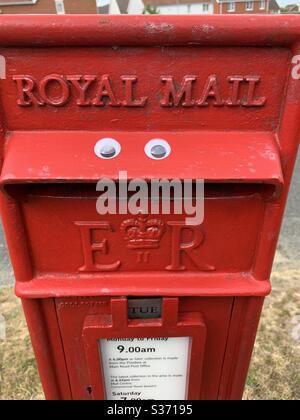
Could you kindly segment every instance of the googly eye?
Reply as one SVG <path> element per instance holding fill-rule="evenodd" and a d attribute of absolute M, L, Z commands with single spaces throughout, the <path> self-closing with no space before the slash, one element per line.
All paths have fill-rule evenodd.
<path fill-rule="evenodd" d="M 115 139 L 109 138 L 103 138 L 97 142 L 94 148 L 94 151 L 97 157 L 104 159 L 112 159 L 116 157 L 120 154 L 121 150 L 121 146 L 119 142 L 118 143 Z"/>
<path fill-rule="evenodd" d="M 145 148 L 145 152 L 148 157 L 154 160 L 161 160 L 165 159 L 169 156 L 171 152 L 171 148 L 168 142 L 164 140 L 160 139 L 153 139 L 146 144 Z"/>

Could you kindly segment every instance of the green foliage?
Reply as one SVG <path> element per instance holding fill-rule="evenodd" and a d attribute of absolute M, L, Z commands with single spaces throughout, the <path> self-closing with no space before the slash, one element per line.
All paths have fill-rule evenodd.
<path fill-rule="evenodd" d="M 282 7 L 284 8 L 280 8 L 280 14 L 300 14 L 300 12 L 298 11 L 291 11 L 286 7 Z"/>
<path fill-rule="evenodd" d="M 160 13 L 158 8 L 155 6 L 148 5 L 146 6 L 145 7 L 145 8 L 143 12 L 143 14 L 158 14 Z"/>

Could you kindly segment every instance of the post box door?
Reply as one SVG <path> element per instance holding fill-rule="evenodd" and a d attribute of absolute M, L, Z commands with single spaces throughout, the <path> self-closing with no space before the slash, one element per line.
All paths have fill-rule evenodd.
<path fill-rule="evenodd" d="M 168 385 L 167 375 L 174 375 L 174 387 L 174 397 L 167 399 L 174 399 L 179 396 L 183 399 L 216 399 L 217 400 L 234 298 L 162 298 L 162 318 L 128 320 L 127 299 L 94 298 L 68 298 L 55 300 L 61 331 L 73 398 L 78 399 L 107 399 L 138 398 L 155 399 L 163 384 Z M 131 366 L 138 363 L 135 374 L 137 386 L 133 387 L 131 375 L 127 375 L 123 391 L 120 383 L 115 384 L 115 396 L 108 385 L 112 375 L 111 369 L 120 369 L 120 365 L 108 366 L 108 359 L 124 357 Z M 141 369 L 141 364 L 147 363 L 150 353 L 141 351 L 133 357 L 131 352 L 136 347 L 149 349 L 161 360 L 156 363 L 148 362 L 148 369 Z M 167 365 L 164 378 L 147 380 L 146 376 L 152 371 L 154 376 L 159 370 L 163 370 L 163 357 L 171 357 L 174 361 Z M 118 339 L 125 348 L 122 357 L 114 340 Z M 124 379 L 124 370 L 115 375 L 115 381 L 120 381 L 120 375 Z M 126 345 L 129 339 L 135 339 L 132 345 Z M 162 347 L 159 341 L 167 338 L 164 343 Z M 184 357 L 189 357 L 184 368 Z M 183 385 L 186 391 L 183 398 L 182 389 Z M 177 371 L 177 364 L 181 365 L 181 370 Z M 152 387 L 152 393 L 150 388 L 147 392 L 147 386 Z"/>

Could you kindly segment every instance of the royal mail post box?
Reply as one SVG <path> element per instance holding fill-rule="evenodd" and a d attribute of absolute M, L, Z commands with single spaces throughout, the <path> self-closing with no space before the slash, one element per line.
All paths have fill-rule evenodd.
<path fill-rule="evenodd" d="M 1 212 L 16 279 L 16 293 L 22 300 L 45 393 L 48 399 L 182 400 L 213 399 L 241 399 L 264 299 L 270 292 L 270 273 L 298 147 L 300 112 L 300 18 L 296 16 L 226 17 L 214 16 L 167 17 L 163 16 L 89 17 L 47 16 L 29 17 L 3 16 L 0 21 L 1 105 Z M 133 195 L 121 196 L 121 189 L 134 179 L 142 179 L 148 187 L 156 179 L 191 183 L 190 198 L 193 203 L 198 180 L 204 180 L 204 219 L 197 223 L 187 222 L 187 212 L 175 212 L 176 194 L 169 194 L 170 213 L 161 211 L 163 196 L 156 196 L 157 213 L 118 211 L 100 214 L 97 207 L 99 195 L 98 180 L 106 178 L 116 187 L 110 198 L 126 206 Z M 153 197 L 144 193 L 144 205 Z"/>

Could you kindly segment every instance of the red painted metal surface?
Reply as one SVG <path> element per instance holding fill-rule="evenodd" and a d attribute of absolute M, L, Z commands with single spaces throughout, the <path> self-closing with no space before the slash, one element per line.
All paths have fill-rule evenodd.
<path fill-rule="evenodd" d="M 93 349 L 86 352 L 84 341 L 103 337 L 103 319 L 112 319 L 110 331 L 114 336 L 125 337 L 133 325 L 135 336 L 153 335 L 151 328 L 159 328 L 159 334 L 179 336 L 185 324 L 192 335 L 205 326 L 206 334 L 192 350 L 190 398 L 209 399 L 240 399 L 242 394 L 264 297 L 270 292 L 270 273 L 299 143 L 300 115 L 300 18 L 296 16 L 264 16 L 248 18 L 243 16 L 173 17 L 41 16 L 31 17 L 1 16 L 0 21 L 0 54 L 5 62 L 5 78 L 0 80 L 1 212 L 16 279 L 16 291 L 22 300 L 47 399 L 95 399 L 104 397 L 100 360 Z M 204 179 L 206 183 L 204 224 L 186 229 L 183 215 L 157 215 L 155 222 L 159 227 L 155 247 L 150 249 L 124 234 L 124 227 L 137 222 L 132 215 L 100 216 L 96 211 L 96 181 L 102 177 L 117 179 L 119 170 L 128 172 L 128 179 L 139 177 L 149 181 L 155 178 Z M 125 313 L 127 298 L 161 296 L 170 311 L 159 320 L 126 321 Z M 94 145 L 102 137 L 113 137 L 122 144 L 122 152 L 116 159 L 104 161 L 94 155 Z M 167 140 L 172 146 L 171 157 L 162 161 L 151 161 L 144 153 L 145 143 L 157 137 Z M 122 312 L 123 324 L 114 324 L 118 310 Z"/>
<path fill-rule="evenodd" d="M 42 142 L 40 132 L 29 132 L 15 132 L 8 136 L 6 155 L 1 177 L 1 182 L 4 186 L 28 183 L 32 184 L 49 183 L 90 183 L 97 182 L 102 176 L 118 180 L 120 168 L 125 168 L 129 179 L 141 178 L 148 181 L 154 178 L 163 179 L 189 179 L 192 169 L 194 179 L 204 179 L 209 183 L 229 183 L 262 184 L 273 185 L 276 189 L 280 190 L 284 181 L 281 167 L 280 156 L 276 136 L 270 133 L 260 132 L 224 132 L 205 131 L 197 132 L 159 132 L 160 137 L 167 138 L 172 145 L 172 153 L 166 161 L 160 162 L 149 160 L 144 151 L 145 144 L 152 138 L 157 137 L 157 132 L 146 131 L 142 132 L 87 132 L 44 132 Z M 118 159 L 110 160 L 100 160 L 93 152 L 94 146 L 102 137 L 114 137 L 123 145 L 123 151 Z M 223 159 L 229 149 L 231 153 Z M 58 153 L 61 159 L 56 159 Z M 219 170 L 222 166 L 222 176 Z M 141 164 L 136 164 L 137 159 Z M 53 148 L 55 141 L 57 145 Z M 44 157 L 42 162 L 40 156 Z"/>

